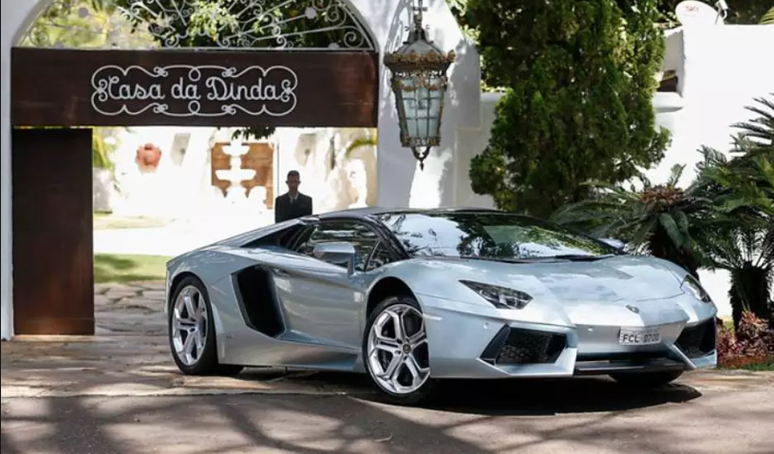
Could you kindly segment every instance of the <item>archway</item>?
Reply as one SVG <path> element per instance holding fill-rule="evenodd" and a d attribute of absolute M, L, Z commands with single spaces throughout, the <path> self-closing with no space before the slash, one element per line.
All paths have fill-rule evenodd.
<path fill-rule="evenodd" d="M 376 118 L 379 130 L 378 145 L 380 156 L 377 163 L 379 175 L 390 175 L 389 179 L 378 179 L 378 204 L 392 206 L 446 204 L 451 202 L 447 195 L 454 184 L 449 169 L 456 165 L 452 158 L 457 131 L 462 128 L 476 128 L 479 124 L 479 62 L 474 47 L 465 40 L 445 2 L 441 0 L 431 1 L 425 16 L 432 27 L 429 35 L 442 47 L 455 50 L 460 57 L 458 62 L 451 68 L 449 106 L 443 125 L 444 141 L 431 159 L 422 175 L 415 174 L 415 164 L 408 151 L 400 146 L 394 103 L 387 83 L 388 77 L 378 55 L 399 45 L 403 38 L 403 28 L 409 19 L 410 2 L 406 0 L 385 0 L 375 4 L 369 0 L 346 0 L 345 4 L 352 18 L 358 22 L 371 40 L 371 50 L 376 58 L 378 90 L 376 97 L 378 104 Z M 5 95 L 2 100 L 2 184 L 3 215 L 2 244 L 2 288 L 3 318 L 2 322 L 3 338 L 9 338 L 13 333 L 13 313 L 12 308 L 13 292 L 11 269 L 14 231 L 11 219 L 10 121 L 11 105 Z M 3 66 L 3 92 L 11 92 L 11 47 L 22 39 L 29 27 L 49 5 L 60 0 L 40 0 L 25 2 L 2 0 Z M 423 180 L 423 185 L 416 190 L 412 190 L 412 180 Z M 413 201 L 414 191 L 426 197 L 426 201 Z M 465 105 L 465 111 L 456 111 L 455 106 Z M 13 92 L 12 97 L 18 101 L 19 93 Z M 292 53 L 309 52 L 295 48 Z M 242 4 L 258 2 L 236 0 Z M 428 193 L 427 188 L 439 188 Z M 65 68 L 75 72 L 78 68 Z M 176 3 L 193 3 L 187 0 Z M 279 2 L 289 4 L 294 1 Z"/>
<path fill-rule="evenodd" d="M 116 0 L 108 2 L 57 0 L 41 13 L 41 17 L 12 52 L 12 99 L 13 145 L 13 239 L 14 325 L 18 334 L 95 334 L 91 166 L 92 134 L 88 127 L 119 126 L 195 126 L 271 128 L 282 127 L 376 127 L 378 114 L 378 54 L 374 51 L 373 40 L 345 5 L 335 0 L 286 1 L 270 3 L 255 0 L 220 3 L 227 9 L 210 11 L 194 0 Z"/>

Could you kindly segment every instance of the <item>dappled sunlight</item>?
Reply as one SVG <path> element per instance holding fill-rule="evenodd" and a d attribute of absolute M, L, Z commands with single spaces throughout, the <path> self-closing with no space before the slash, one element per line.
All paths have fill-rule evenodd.
<path fill-rule="evenodd" d="M 721 395 L 703 399 L 699 404 L 655 408 L 647 415 L 643 413 L 593 412 L 559 418 L 492 416 L 390 406 L 346 397 L 244 396 L 213 396 L 98 399 L 92 398 L 13 400 L 3 404 L 3 452 L 25 452 L 51 450 L 59 452 L 95 452 L 92 446 L 101 446 L 100 452 L 120 453 L 169 452 L 201 453 L 210 452 L 283 452 L 304 453 L 323 452 L 354 453 L 463 452 L 467 453 L 546 452 L 568 449 L 578 452 L 618 452 L 622 442 L 630 452 L 661 452 L 665 445 L 684 453 L 715 452 L 740 446 L 733 436 L 722 437 L 719 432 L 730 434 L 766 417 L 759 411 L 739 413 L 728 407 L 730 397 Z M 701 416 L 706 426 L 686 433 L 677 421 L 697 421 Z M 745 452 L 763 448 L 762 440 L 751 439 Z M 181 414 L 197 414 L 197 422 L 193 424 Z M 745 404 L 755 398 L 754 393 L 743 397 Z"/>

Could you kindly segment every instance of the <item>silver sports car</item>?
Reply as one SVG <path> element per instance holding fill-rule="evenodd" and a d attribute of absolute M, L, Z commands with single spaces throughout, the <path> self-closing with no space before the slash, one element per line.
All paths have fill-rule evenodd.
<path fill-rule="evenodd" d="M 680 267 L 658 258 L 625 254 L 614 241 L 593 239 L 529 217 L 492 210 L 472 209 L 391 210 L 368 208 L 312 216 L 264 227 L 176 257 L 167 264 L 167 308 L 171 351 L 178 366 L 185 374 L 236 374 L 246 366 L 272 366 L 367 373 L 378 389 L 398 403 L 415 404 L 431 395 L 439 380 L 448 378 L 487 379 L 605 374 L 624 384 L 654 387 L 675 380 L 682 372 L 716 365 L 716 308 L 697 280 Z"/>

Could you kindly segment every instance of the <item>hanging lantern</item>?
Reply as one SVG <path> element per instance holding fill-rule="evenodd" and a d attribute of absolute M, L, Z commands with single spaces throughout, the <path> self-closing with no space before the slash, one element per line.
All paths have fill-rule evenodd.
<path fill-rule="evenodd" d="M 385 56 L 384 63 L 392 73 L 391 86 L 395 96 L 400 130 L 400 138 L 403 146 L 411 149 L 422 170 L 431 147 L 439 145 L 441 140 L 441 122 L 444 105 L 444 99 L 448 84 L 447 71 L 456 58 L 454 50 L 445 54 L 440 48 L 427 39 L 427 35 L 423 27 L 423 1 L 419 0 L 418 5 L 414 10 L 414 23 L 408 38 L 399 49 Z"/>

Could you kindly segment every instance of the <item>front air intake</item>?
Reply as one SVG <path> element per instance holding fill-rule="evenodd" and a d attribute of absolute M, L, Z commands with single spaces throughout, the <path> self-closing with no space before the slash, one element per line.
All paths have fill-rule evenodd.
<path fill-rule="evenodd" d="M 704 356 L 710 353 L 716 349 L 716 334 L 717 330 L 714 318 L 694 326 L 684 328 L 677 340 L 675 344 L 687 357 L 694 358 Z"/>
<path fill-rule="evenodd" d="M 565 334 L 515 328 L 505 326 L 496 335 L 481 355 L 481 359 L 493 365 L 512 365 L 545 364 L 555 362 L 566 346 L 566 338 Z"/>

